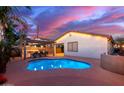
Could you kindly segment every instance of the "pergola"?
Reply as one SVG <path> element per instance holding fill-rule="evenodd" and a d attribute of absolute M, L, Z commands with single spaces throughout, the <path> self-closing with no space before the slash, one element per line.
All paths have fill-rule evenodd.
<path fill-rule="evenodd" d="M 50 45 L 52 49 L 53 53 L 53 56 L 55 56 L 55 49 L 56 51 L 55 42 L 54 41 L 49 39 L 43 38 L 32 38 L 34 39 L 30 38 L 26 38 L 24 46 L 24 59 L 26 59 L 26 52 L 27 54 L 26 50 L 27 52 L 26 45 L 32 44 L 33 45 L 38 45 L 45 46 Z"/>
<path fill-rule="evenodd" d="M 41 38 L 30 39 L 32 38 L 27 38 L 26 41 L 28 43 L 37 43 L 42 45 L 53 44 L 55 42 L 49 39 Z"/>

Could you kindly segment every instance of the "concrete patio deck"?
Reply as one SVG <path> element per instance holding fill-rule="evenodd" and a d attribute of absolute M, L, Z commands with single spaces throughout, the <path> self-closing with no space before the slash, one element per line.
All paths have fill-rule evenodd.
<path fill-rule="evenodd" d="M 124 85 L 124 75 L 117 74 L 112 72 L 110 72 L 101 68 L 100 65 L 100 60 L 96 59 L 84 58 L 74 57 L 70 57 L 66 56 L 61 58 L 68 58 L 83 61 L 87 62 L 93 65 L 93 67 L 89 69 L 82 70 L 66 69 L 61 69 L 46 71 L 30 71 L 26 70 L 26 65 L 27 67 L 28 61 L 27 63 L 28 59 L 26 62 L 20 62 L 22 61 L 16 62 L 10 62 L 7 66 L 7 71 L 5 75 L 8 79 L 7 85 L 8 84 L 10 84 L 18 86 L 95 86 L 93 85 L 98 86 L 104 85 L 107 86 L 111 85 L 113 86 Z M 48 57 L 51 58 L 59 58 L 61 57 Z"/>

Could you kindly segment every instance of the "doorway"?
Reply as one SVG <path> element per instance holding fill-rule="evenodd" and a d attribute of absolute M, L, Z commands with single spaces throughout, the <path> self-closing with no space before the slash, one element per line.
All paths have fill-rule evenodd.
<path fill-rule="evenodd" d="M 58 43 L 60 44 L 56 44 L 56 56 L 64 56 L 64 43 Z"/>

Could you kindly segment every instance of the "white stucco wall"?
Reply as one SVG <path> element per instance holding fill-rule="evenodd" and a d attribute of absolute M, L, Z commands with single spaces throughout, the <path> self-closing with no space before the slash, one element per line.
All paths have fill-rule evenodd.
<path fill-rule="evenodd" d="M 105 37 L 92 35 L 88 34 L 84 34 L 80 33 L 71 32 L 69 33 L 68 33 L 61 38 L 57 40 L 56 39 L 56 43 L 64 43 L 64 53 L 65 55 L 74 56 L 84 57 L 95 58 L 100 58 L 100 55 L 103 53 L 107 53 L 108 49 L 108 39 Z M 70 42 L 75 42 L 73 41 L 78 41 L 78 52 L 69 52 L 67 49 L 67 43 Z"/>

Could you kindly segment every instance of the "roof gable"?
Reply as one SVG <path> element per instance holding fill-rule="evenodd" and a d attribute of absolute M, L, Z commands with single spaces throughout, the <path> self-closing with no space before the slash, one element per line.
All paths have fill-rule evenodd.
<path fill-rule="evenodd" d="M 84 34 L 95 36 L 99 36 L 104 37 L 110 39 L 113 37 L 109 35 L 98 34 L 94 33 L 83 32 L 75 31 L 69 31 L 63 34 L 59 37 L 54 40 L 56 41 L 61 38 L 67 34 L 71 33 L 71 32 L 75 33 Z"/>

